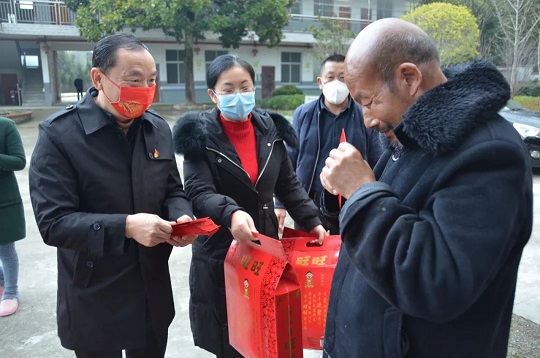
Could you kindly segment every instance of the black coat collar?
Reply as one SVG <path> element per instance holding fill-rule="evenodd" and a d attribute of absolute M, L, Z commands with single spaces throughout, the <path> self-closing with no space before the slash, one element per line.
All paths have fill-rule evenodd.
<path fill-rule="evenodd" d="M 173 128 L 173 137 L 176 154 L 184 155 L 187 159 L 191 158 L 203 156 L 209 143 L 215 138 L 219 138 L 225 135 L 219 122 L 219 111 L 215 108 L 205 112 L 188 112 L 178 119 Z M 297 147 L 297 138 L 293 128 L 289 121 L 279 114 L 257 109 L 253 111 L 253 122 L 256 132 L 265 136 L 267 140 L 282 139 L 291 147 Z M 218 141 L 223 143 L 223 139 Z"/>
<path fill-rule="evenodd" d="M 471 63 L 463 64 L 444 70 L 448 81 L 430 90 L 421 96 L 406 112 L 400 125 L 395 128 L 395 134 L 404 146 L 416 145 L 435 153 L 444 153 L 453 151 L 471 131 L 480 125 L 496 118 L 496 114 L 506 103 L 510 98 L 510 89 L 506 80 L 493 64 L 486 61 L 477 61 Z"/>

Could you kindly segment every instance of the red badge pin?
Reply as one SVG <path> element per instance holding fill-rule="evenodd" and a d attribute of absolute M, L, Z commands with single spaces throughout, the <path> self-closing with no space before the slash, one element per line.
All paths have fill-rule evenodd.
<path fill-rule="evenodd" d="M 154 159 L 157 159 L 159 156 L 159 151 L 156 149 L 154 149 L 154 151 L 153 155 Z"/>

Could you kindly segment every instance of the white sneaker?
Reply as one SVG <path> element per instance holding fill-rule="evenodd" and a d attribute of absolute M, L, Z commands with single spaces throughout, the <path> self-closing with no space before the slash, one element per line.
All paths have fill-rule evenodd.
<path fill-rule="evenodd" d="M 5 299 L 0 302 L 0 317 L 3 317 L 11 315 L 15 313 L 18 309 L 18 300 L 16 299 Z"/>

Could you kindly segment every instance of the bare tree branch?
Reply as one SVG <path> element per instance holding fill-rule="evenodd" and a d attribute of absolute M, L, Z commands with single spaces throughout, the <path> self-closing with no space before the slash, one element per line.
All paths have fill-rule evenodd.
<path fill-rule="evenodd" d="M 536 0 L 491 0 L 495 13 L 500 25 L 498 34 L 496 36 L 497 40 L 497 51 L 502 60 L 510 70 L 509 83 L 514 94 L 519 84 L 518 72 L 520 67 L 533 66 L 536 51 L 540 57 L 540 40 L 535 38 L 539 33 L 540 21 L 539 5 Z"/>

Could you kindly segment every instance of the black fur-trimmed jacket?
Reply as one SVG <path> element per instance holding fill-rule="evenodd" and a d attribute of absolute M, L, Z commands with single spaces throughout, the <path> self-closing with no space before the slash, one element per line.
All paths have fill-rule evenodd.
<path fill-rule="evenodd" d="M 423 94 L 406 112 L 400 125 L 394 130 L 402 146 L 396 151 L 386 150 L 374 170 L 377 181 L 363 186 L 349 198 L 340 213 L 340 226 L 343 243 L 332 284 L 325 334 L 324 357 L 392 357 L 439 358 L 470 357 L 503 358 L 506 354 L 518 268 L 523 248 L 530 236 L 532 225 L 532 175 L 527 151 L 518 133 L 497 113 L 510 97 L 509 86 L 498 70 L 491 64 L 481 61 L 447 71 L 448 81 Z"/>
<path fill-rule="evenodd" d="M 285 118 L 276 114 L 271 115 L 259 110 L 253 111 L 252 121 L 256 138 L 259 175 L 255 186 L 242 166 L 239 157 L 221 126 L 217 108 L 203 113 L 189 113 L 180 118 L 172 130 L 176 153 L 184 155 L 183 171 L 185 192 L 192 201 L 196 217 L 209 217 L 222 227 L 217 233 L 209 237 L 200 237 L 194 242 L 190 279 L 191 296 L 190 315 L 195 344 L 218 355 L 234 356 L 229 350 L 224 285 L 223 262 L 232 239 L 229 227 L 232 213 L 241 209 L 250 214 L 259 232 L 278 239 L 278 223 L 274 213 L 273 194 L 279 198 L 295 221 L 310 229 L 320 224 L 317 208 L 303 189 L 294 172 L 284 144 L 296 146 L 296 138 L 293 128 Z"/>

